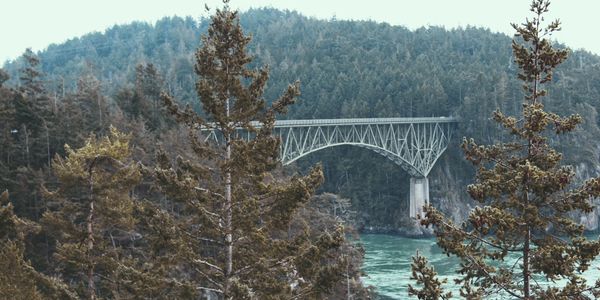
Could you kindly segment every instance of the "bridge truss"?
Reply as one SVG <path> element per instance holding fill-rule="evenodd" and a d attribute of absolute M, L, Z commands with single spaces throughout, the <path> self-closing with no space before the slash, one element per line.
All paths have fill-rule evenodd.
<path fill-rule="evenodd" d="M 434 117 L 432 118 L 371 118 L 349 119 L 282 120 L 276 121 L 274 133 L 282 138 L 280 157 L 283 165 L 289 164 L 309 154 L 326 148 L 343 145 L 354 145 L 372 150 L 386 157 L 399 165 L 413 177 L 426 178 L 436 162 L 447 148 L 452 132 L 452 124 L 457 122 L 456 118 Z M 216 132 L 211 131 L 207 138 L 218 140 Z M 252 125 L 259 127 L 260 123 Z"/>

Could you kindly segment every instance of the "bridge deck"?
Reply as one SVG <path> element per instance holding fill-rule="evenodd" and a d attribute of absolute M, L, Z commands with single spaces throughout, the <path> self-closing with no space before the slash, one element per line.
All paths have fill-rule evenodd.
<path fill-rule="evenodd" d="M 354 145 L 370 149 L 390 159 L 403 168 L 414 177 L 426 177 L 437 160 L 447 148 L 452 131 L 453 123 L 458 123 L 459 119 L 452 117 L 422 117 L 418 118 L 364 118 L 330 119 L 280 120 L 275 122 L 275 134 L 281 137 L 280 159 L 284 165 L 292 162 L 311 153 L 325 148 L 342 145 Z M 205 140 L 211 139 L 218 143 L 222 136 L 211 127 L 200 129 L 210 131 Z M 256 128 L 260 128 L 261 123 L 256 121 L 250 124 Z M 240 137 L 251 139 L 253 134 L 249 133 Z M 239 131 L 243 133 L 244 129 L 239 127 Z"/>
<path fill-rule="evenodd" d="M 275 125 L 276 128 L 298 127 L 323 126 L 348 125 L 366 125 L 389 124 L 399 124 L 432 123 L 453 123 L 458 122 L 458 119 L 453 117 L 420 117 L 418 118 L 359 118 L 337 119 L 314 119 L 292 120 L 276 120 Z M 252 125 L 256 127 L 260 127 L 259 122 L 252 122 Z"/>

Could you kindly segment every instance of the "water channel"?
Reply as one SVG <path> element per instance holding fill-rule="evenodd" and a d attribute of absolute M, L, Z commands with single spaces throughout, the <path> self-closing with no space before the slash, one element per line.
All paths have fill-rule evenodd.
<path fill-rule="evenodd" d="M 452 286 L 452 280 L 455 276 L 455 270 L 458 265 L 458 259 L 446 257 L 435 243 L 435 239 L 418 239 L 382 234 L 362 234 L 361 239 L 366 252 L 363 270 L 367 275 L 363 278 L 366 285 L 375 287 L 380 299 L 409 299 L 407 289 L 409 283 L 413 283 L 410 279 L 411 272 L 410 268 L 411 258 L 417 251 L 428 258 L 429 262 L 433 264 L 441 278 L 448 278 L 448 286 Z M 586 278 L 591 284 L 600 278 L 600 260 L 597 259 L 585 274 Z M 459 299 L 458 287 L 451 288 L 454 298 Z M 598 238 L 598 234 L 589 234 L 586 238 L 591 239 Z M 495 299 L 503 299 L 502 296 Z"/>

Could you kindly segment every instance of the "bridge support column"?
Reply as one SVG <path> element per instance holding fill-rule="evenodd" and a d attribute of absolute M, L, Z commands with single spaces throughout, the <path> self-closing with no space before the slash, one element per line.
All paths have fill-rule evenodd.
<path fill-rule="evenodd" d="M 423 218 L 423 206 L 429 203 L 429 189 L 428 178 L 424 177 L 425 178 L 410 178 L 410 187 L 409 210 L 410 218 L 415 218 L 419 215 Z"/>

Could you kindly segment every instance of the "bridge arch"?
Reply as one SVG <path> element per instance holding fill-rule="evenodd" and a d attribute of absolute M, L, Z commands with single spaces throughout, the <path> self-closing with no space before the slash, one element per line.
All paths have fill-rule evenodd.
<path fill-rule="evenodd" d="M 288 160 L 282 162 L 283 165 L 289 165 L 297 160 L 309 155 L 315 152 L 329 148 L 340 146 L 355 146 L 373 151 L 392 161 L 396 164 L 402 167 L 402 169 L 409 173 L 412 176 L 419 176 L 418 171 L 411 166 L 409 162 L 400 157 L 396 156 L 393 152 L 375 145 L 367 145 L 359 143 L 351 142 L 344 142 L 340 143 L 326 145 L 322 145 L 318 147 L 311 149 L 292 158 Z"/>
<path fill-rule="evenodd" d="M 452 134 L 453 126 L 459 120 L 449 117 L 433 117 L 429 118 L 379 118 L 345 119 L 289 120 L 279 120 L 275 122 L 274 134 L 280 136 L 281 140 L 280 159 L 285 166 L 305 156 L 323 149 L 344 145 L 356 146 L 369 149 L 382 155 L 399 165 L 411 175 L 409 217 L 415 217 L 422 212 L 423 205 L 429 203 L 429 183 L 427 177 L 432 168 L 447 148 Z M 219 140 L 216 132 L 212 131 L 208 134 L 207 139 Z M 254 121 L 253 126 L 260 127 L 260 123 Z"/>
<path fill-rule="evenodd" d="M 456 122 L 455 118 L 389 118 L 355 119 L 296 120 L 277 121 L 275 125 L 275 133 L 281 137 L 282 141 L 280 154 L 283 165 L 288 164 L 311 153 L 330 147 L 342 145 L 352 145 L 370 149 L 386 157 L 399 165 L 410 174 L 415 177 L 427 177 L 433 166 L 446 149 L 452 132 L 452 124 Z"/>

